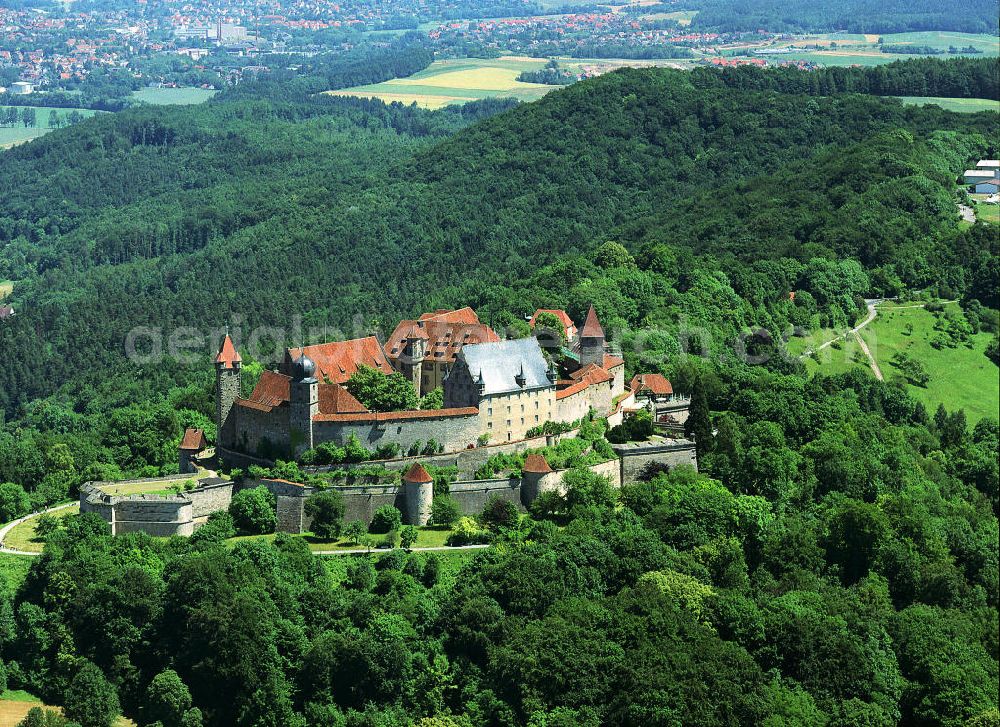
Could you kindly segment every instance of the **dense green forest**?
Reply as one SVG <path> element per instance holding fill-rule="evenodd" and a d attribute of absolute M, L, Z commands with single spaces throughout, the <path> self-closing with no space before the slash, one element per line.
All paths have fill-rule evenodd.
<path fill-rule="evenodd" d="M 996 33 L 999 7 L 996 0 L 879 0 L 735 0 L 689 0 L 684 4 L 700 10 L 692 22 L 692 27 L 713 29 L 726 32 L 766 30 L 772 32 L 845 31 L 853 33 L 895 33 L 912 31 L 945 30 L 973 33 Z"/>
<path fill-rule="evenodd" d="M 498 329 L 539 307 L 563 307 L 579 321 L 592 302 L 633 372 L 661 372 L 705 403 L 698 473 L 680 468 L 617 492 L 585 474 L 518 527 L 494 529 L 495 548 L 459 562 L 403 552 L 324 563 L 294 537 L 226 546 L 209 531 L 191 541 L 109 536 L 93 518 L 72 518 L 53 535 L 22 586 L 0 593 L 0 681 L 75 708 L 82 693 L 145 724 L 180 725 L 578 725 L 616 724 L 985 725 L 997 721 L 998 424 L 989 417 L 970 429 L 961 411 L 928 412 L 897 382 L 879 383 L 863 372 L 811 379 L 780 343 L 788 333 L 856 321 L 866 296 L 923 292 L 961 300 L 968 325 L 996 333 L 1000 243 L 991 227 L 959 225 L 956 179 L 972 160 L 998 154 L 996 113 L 961 115 L 869 95 L 935 75 L 966 88 L 995 81 L 987 65 L 921 60 L 895 66 L 875 90 L 868 69 L 848 69 L 814 87 L 811 74 L 627 69 L 570 86 L 527 106 L 491 100 L 438 112 L 302 93 L 280 98 L 280 79 L 194 107 L 132 110 L 96 117 L 0 155 L 0 280 L 13 279 L 16 316 L 0 324 L 0 418 L 0 521 L 69 496 L 81 481 L 172 471 L 183 426 L 213 427 L 211 352 L 224 326 L 330 326 L 347 335 L 390 330 L 399 318 L 439 307 L 471 305 Z M 206 337 L 190 360 L 126 361 L 125 339 L 134 327 L 196 326 Z"/>

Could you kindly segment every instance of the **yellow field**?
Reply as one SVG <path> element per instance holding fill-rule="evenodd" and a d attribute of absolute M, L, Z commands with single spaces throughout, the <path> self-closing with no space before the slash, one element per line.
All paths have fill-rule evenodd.
<path fill-rule="evenodd" d="M 537 88 L 537 84 L 524 83 L 516 80 L 519 71 L 508 68 L 496 67 L 482 67 L 478 68 L 446 72 L 423 78 L 412 78 L 397 79 L 393 84 L 402 86 L 415 85 L 425 86 L 430 85 L 444 88 L 463 89 L 486 91 L 505 91 Z"/>
<path fill-rule="evenodd" d="M 12 292 L 14 283 L 11 281 L 0 281 L 0 302 L 8 295 Z"/>
<path fill-rule="evenodd" d="M 37 700 L 17 698 L 0 698 L 0 727 L 16 727 L 33 707 L 39 707 L 45 709 L 49 709 L 62 712 L 60 708 L 48 706 Z M 123 717 L 119 717 L 115 723 L 115 727 L 135 727 L 135 723 Z M 24 693 L 13 693 L 19 695 Z"/>

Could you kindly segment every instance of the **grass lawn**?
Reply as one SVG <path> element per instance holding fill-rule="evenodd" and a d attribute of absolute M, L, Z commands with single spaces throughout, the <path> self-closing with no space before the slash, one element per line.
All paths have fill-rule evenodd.
<path fill-rule="evenodd" d="M 804 336 L 791 336 L 786 343 L 786 349 L 791 356 L 800 356 L 808 350 L 812 350 L 817 348 L 821 345 L 838 337 L 841 334 L 831 329 L 821 329 Z M 826 350 L 820 352 L 820 355 L 824 354 Z"/>
<path fill-rule="evenodd" d="M 26 552 L 43 552 L 44 542 L 36 538 L 35 527 L 37 523 L 38 515 L 19 524 L 9 532 L 4 540 L 4 545 L 10 548 Z M 79 505 L 77 504 L 53 513 L 57 517 L 62 518 L 79 513 Z"/>
<path fill-rule="evenodd" d="M 903 308 L 896 306 L 880 307 L 879 316 L 861 332 L 887 380 L 899 372 L 890 361 L 896 352 L 905 352 L 912 358 L 922 362 L 930 378 L 927 387 L 908 386 L 910 393 L 925 404 L 931 414 L 942 402 L 949 411 L 964 408 L 971 426 L 987 415 L 996 417 L 1000 403 L 1000 369 L 983 354 L 993 334 L 981 333 L 971 337 L 971 348 L 961 345 L 956 348 L 935 349 L 929 344 L 935 333 L 934 326 L 936 319 L 934 314 L 921 308 Z M 906 324 L 913 324 L 912 334 L 906 334 Z M 958 310 L 957 304 L 949 304 L 949 309 Z"/>
<path fill-rule="evenodd" d="M 867 361 L 853 334 L 845 340 L 825 348 L 817 352 L 818 362 L 811 356 L 804 359 L 807 371 L 811 374 L 818 372 L 828 375 L 833 375 L 847 372 L 858 366 L 870 371 Z M 837 337 L 838 333 L 828 329 L 824 329 L 813 334 L 816 340 L 827 340 Z"/>
<path fill-rule="evenodd" d="M 462 567 L 482 551 L 476 550 L 459 550 L 455 551 L 436 551 L 424 555 L 423 557 L 436 556 L 440 564 L 438 585 L 448 587 L 452 584 Z M 372 556 L 361 554 L 349 556 L 324 556 L 320 558 L 337 584 L 346 580 L 347 570 L 353 558 L 379 557 L 387 551 L 373 551 Z"/>
<path fill-rule="evenodd" d="M 453 531 L 449 528 L 428 527 L 418 527 L 419 535 L 414 547 L 417 551 L 422 548 L 445 546 L 447 538 Z M 311 551 L 358 550 L 366 547 L 343 538 L 333 541 L 322 540 L 310 533 L 306 533 L 301 536 L 305 539 Z M 258 540 L 274 540 L 275 534 L 259 536 L 238 536 L 230 539 L 228 543 L 235 544 L 243 541 Z M 376 543 L 382 542 L 383 535 L 371 535 Z M 386 549 L 372 548 L 372 554 L 385 553 Z"/>
<path fill-rule="evenodd" d="M 1000 224 L 1000 205 L 996 204 L 989 204 L 977 201 L 975 205 L 976 216 L 978 220 L 995 225 Z"/>
<path fill-rule="evenodd" d="M 13 291 L 14 281 L 2 280 L 0 283 L 0 302 Z"/>
<path fill-rule="evenodd" d="M 187 88 L 143 88 L 132 93 L 132 97 L 145 103 L 157 105 L 191 105 L 203 103 L 216 94 L 216 90 L 209 90 L 198 88 L 191 87 Z"/>
<path fill-rule="evenodd" d="M 99 112 L 85 109 L 74 109 L 47 107 L 30 107 L 36 110 L 36 127 L 25 127 L 19 124 L 13 127 L 0 127 L 0 149 L 8 148 L 17 144 L 26 142 L 44 135 L 55 128 L 49 125 L 51 112 L 55 111 L 60 120 L 64 124 L 67 115 L 73 111 L 78 111 L 81 116 L 88 118 Z M 24 107 L 16 107 L 20 109 Z"/>
<path fill-rule="evenodd" d="M 1000 112 L 1000 101 L 985 99 L 967 99 L 932 97 L 900 97 L 904 104 L 911 105 L 926 105 L 931 104 L 936 105 L 946 110 L 963 113 L 972 113 L 982 111 L 995 111 Z"/>

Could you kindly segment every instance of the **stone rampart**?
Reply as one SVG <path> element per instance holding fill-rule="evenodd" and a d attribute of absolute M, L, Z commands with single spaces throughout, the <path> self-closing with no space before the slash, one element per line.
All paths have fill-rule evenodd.
<path fill-rule="evenodd" d="M 690 465 L 697 468 L 695 443 L 689 440 L 680 439 L 663 442 L 633 442 L 612 446 L 618 456 L 620 464 L 620 483 L 625 484 L 633 483 L 640 480 L 651 465 L 665 465 L 672 468 L 681 465 Z"/>

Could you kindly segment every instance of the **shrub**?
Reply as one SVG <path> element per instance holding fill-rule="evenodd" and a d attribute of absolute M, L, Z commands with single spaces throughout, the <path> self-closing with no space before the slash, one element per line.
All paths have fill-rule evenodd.
<path fill-rule="evenodd" d="M 401 527 L 402 521 L 402 517 L 400 511 L 392 505 L 385 505 L 378 508 L 375 512 L 371 523 L 369 527 L 369 532 L 376 534 L 387 533 L 393 530 L 397 530 Z"/>
<path fill-rule="evenodd" d="M 432 553 L 426 556 L 423 566 L 423 571 L 421 581 L 425 587 L 430 588 L 434 586 L 438 580 L 440 572 L 440 559 L 437 554 Z"/>
<path fill-rule="evenodd" d="M 391 570 L 402 570 L 407 557 L 405 552 L 398 549 L 394 549 L 384 555 L 377 560 L 375 566 L 376 571 Z"/>
<path fill-rule="evenodd" d="M 491 495 L 479 518 L 480 522 L 490 530 L 496 532 L 503 528 L 513 528 L 518 524 L 520 517 L 516 506 L 511 502 L 497 495 Z"/>
<path fill-rule="evenodd" d="M 312 530 L 318 537 L 328 540 L 334 539 L 340 535 L 345 508 L 344 500 L 340 492 L 333 490 L 325 490 L 312 495 L 305 502 L 305 514 L 312 518 Z"/>
<path fill-rule="evenodd" d="M 446 544 L 450 546 L 457 546 L 473 544 L 486 543 L 490 542 L 490 533 L 480 527 L 475 519 L 467 517 L 460 518 L 455 526 L 454 532 L 449 535 Z"/>
<path fill-rule="evenodd" d="M 394 549 L 399 547 L 400 543 L 400 531 L 397 529 L 393 529 L 386 533 L 379 547 L 383 548 Z"/>
<path fill-rule="evenodd" d="M 421 450 L 421 441 L 417 440 L 412 443 L 409 448 L 407 452 L 408 456 L 415 456 L 420 454 Z"/>
<path fill-rule="evenodd" d="M 368 556 L 360 556 L 362 557 L 352 558 L 347 568 L 346 581 L 348 587 L 354 590 L 367 591 L 371 589 L 375 583 L 376 575 L 374 566 Z"/>
<path fill-rule="evenodd" d="M 405 525 L 400 532 L 400 543 L 402 548 L 408 550 L 415 544 L 419 536 L 419 531 L 414 525 Z"/>
<path fill-rule="evenodd" d="M 394 459 L 398 457 L 400 453 L 400 445 L 394 442 L 392 443 L 384 444 L 376 449 L 375 456 L 376 459 Z"/>
<path fill-rule="evenodd" d="M 60 527 L 60 520 L 55 516 L 47 513 L 39 516 L 36 521 L 35 528 L 36 536 L 42 540 L 46 539 Z"/>
<path fill-rule="evenodd" d="M 76 672 L 65 693 L 63 708 L 65 715 L 70 719 L 88 727 L 111 727 L 120 713 L 120 705 L 116 689 L 106 678 L 99 668 L 91 662 L 84 662 L 83 666 Z"/>
<path fill-rule="evenodd" d="M 220 542 L 236 535 L 236 529 L 232 515 L 224 510 L 210 514 L 206 522 L 191 536 L 191 542 L 195 543 L 202 542 Z"/>
<path fill-rule="evenodd" d="M 234 524 L 241 534 L 253 535 L 274 533 L 276 525 L 276 505 L 274 497 L 263 485 L 255 488 L 243 490 L 234 495 L 229 506 L 229 512 L 232 516 Z"/>
<path fill-rule="evenodd" d="M 460 509 L 456 501 L 447 495 L 435 497 L 433 500 L 431 514 L 431 521 L 433 525 L 447 527 L 452 525 L 458 520 L 461 515 Z"/>
<path fill-rule="evenodd" d="M 365 524 L 362 520 L 355 520 L 350 522 L 344 527 L 343 532 L 348 541 L 357 544 L 361 544 L 367 532 L 367 528 Z"/>

